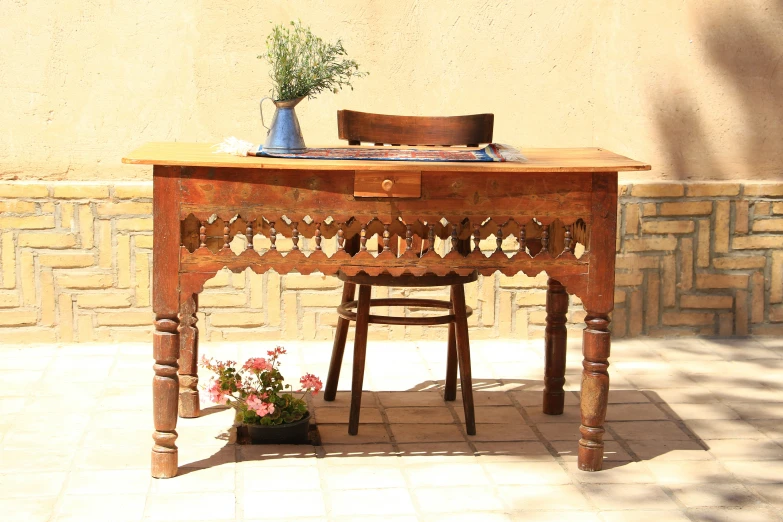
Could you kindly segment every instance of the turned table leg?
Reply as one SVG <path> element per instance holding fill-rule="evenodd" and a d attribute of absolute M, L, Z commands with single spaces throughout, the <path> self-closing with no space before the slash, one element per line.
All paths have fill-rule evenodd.
<path fill-rule="evenodd" d="M 178 372 L 179 380 L 179 416 L 183 418 L 194 418 L 200 416 L 200 407 L 198 389 L 198 328 L 196 324 L 198 320 L 196 314 L 198 310 L 198 294 L 193 294 L 190 298 L 184 299 L 180 306 L 179 322 L 180 322 L 178 330 L 180 335 L 180 354 L 178 362 L 179 368 Z"/>
<path fill-rule="evenodd" d="M 179 386 L 177 372 L 178 367 L 177 363 L 179 348 L 179 335 L 177 331 L 178 323 L 176 315 L 167 317 L 162 315 L 156 315 L 153 337 L 153 355 L 155 360 L 154 369 L 155 375 L 153 381 L 153 413 L 155 430 L 153 434 L 154 445 L 152 451 L 152 476 L 158 478 L 168 478 L 177 475 L 178 459 L 178 450 L 176 444 L 177 434 L 176 430 L 178 396 Z"/>
<path fill-rule="evenodd" d="M 169 478 L 177 475 L 178 463 L 177 434 L 176 430 L 178 407 L 179 383 L 177 372 L 180 346 L 178 313 L 180 309 L 179 272 L 180 227 L 178 213 L 178 185 L 180 171 L 178 167 L 155 166 L 153 173 L 153 287 L 152 298 L 155 317 L 153 337 L 153 356 L 154 360 L 153 395 L 154 444 L 151 455 L 151 475 L 157 478 Z"/>
<path fill-rule="evenodd" d="M 583 334 L 583 373 L 581 387 L 581 424 L 580 428 L 581 438 L 579 442 L 578 465 L 581 470 L 590 471 L 602 470 L 603 453 L 604 449 L 603 436 L 605 430 L 603 426 L 607 409 L 609 387 L 608 362 L 610 351 L 610 333 L 608 329 L 609 320 L 607 314 L 594 314 L 589 311 L 585 321 L 587 325 Z"/>
<path fill-rule="evenodd" d="M 563 388 L 565 382 L 566 350 L 567 341 L 566 314 L 568 307 L 568 295 L 562 285 L 556 280 L 549 278 L 546 300 L 546 308 L 547 312 L 545 334 L 545 371 L 543 399 L 543 413 L 550 415 L 559 415 L 563 413 L 565 396 Z"/>

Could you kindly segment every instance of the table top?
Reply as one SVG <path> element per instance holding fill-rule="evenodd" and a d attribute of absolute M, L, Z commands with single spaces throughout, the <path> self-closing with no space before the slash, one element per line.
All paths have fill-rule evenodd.
<path fill-rule="evenodd" d="M 524 162 L 418 162 L 396 161 L 340 160 L 307 160 L 280 158 L 244 157 L 223 153 L 215 153 L 214 144 L 173 142 L 149 142 L 122 158 L 123 163 L 129 164 L 268 169 L 415 171 L 451 171 L 484 173 L 493 172 L 521 173 L 528 172 L 609 172 L 650 170 L 651 166 L 600 148 L 527 148 L 520 150 L 528 159 Z"/>

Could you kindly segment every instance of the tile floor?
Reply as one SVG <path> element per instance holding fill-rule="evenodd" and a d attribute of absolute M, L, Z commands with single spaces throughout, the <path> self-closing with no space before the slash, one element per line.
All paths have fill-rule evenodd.
<path fill-rule="evenodd" d="M 359 436 L 347 435 L 348 397 L 342 392 L 334 403 L 312 402 L 323 446 L 246 446 L 233 444 L 232 411 L 204 404 L 205 416 L 179 421 L 180 475 L 167 481 L 149 478 L 151 436 L 151 347 L 139 344 L 91 345 L 0 346 L 0 519 L 6 522 L 48 520 L 99 521 L 167 520 L 494 521 L 524 520 L 579 521 L 752 521 L 783 520 L 783 339 L 620 340 L 613 345 L 610 373 L 612 381 L 607 423 L 605 471 L 584 473 L 576 469 L 580 357 L 578 341 L 569 345 L 566 412 L 561 416 L 546 416 L 540 412 L 544 342 L 475 341 L 472 348 L 478 435 L 466 436 L 460 402 L 445 404 L 441 398 L 445 361 L 444 343 L 370 343 L 363 406 Z M 304 371 L 326 376 L 331 343 L 284 343 L 289 352 L 282 372 L 294 383 Z M 273 343 L 235 345 L 205 344 L 201 350 L 214 357 L 240 359 L 263 354 Z M 350 358 L 347 352 L 340 389 L 350 384 Z"/>

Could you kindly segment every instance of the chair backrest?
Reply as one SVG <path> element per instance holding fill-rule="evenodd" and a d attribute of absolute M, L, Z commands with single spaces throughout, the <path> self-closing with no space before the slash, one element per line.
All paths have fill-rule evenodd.
<path fill-rule="evenodd" d="M 376 145 L 421 145 L 444 146 L 462 145 L 471 146 L 492 142 L 494 114 L 484 114 L 444 117 L 399 116 L 368 113 L 346 110 L 337 110 L 339 139 L 348 140 L 350 145 L 358 145 L 362 142 L 374 143 Z"/>

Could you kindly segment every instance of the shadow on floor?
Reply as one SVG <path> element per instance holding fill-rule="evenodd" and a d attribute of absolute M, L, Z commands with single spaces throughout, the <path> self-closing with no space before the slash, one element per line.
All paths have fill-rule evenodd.
<path fill-rule="evenodd" d="M 465 432 L 460 391 L 455 402 L 443 402 L 444 381 L 424 381 L 402 392 L 363 392 L 360 432 L 355 436 L 348 435 L 347 426 L 350 392 L 339 392 L 335 401 L 328 403 L 317 397 L 310 405 L 320 435 L 321 445 L 245 445 L 236 443 L 236 428 L 229 428 L 216 438 L 227 441 L 227 445 L 208 457 L 192 462 L 181 463 L 180 475 L 230 462 L 307 458 L 418 457 L 446 458 L 451 457 L 484 457 L 524 461 L 575 462 L 577 453 L 580 421 L 578 392 L 567 391 L 564 413 L 558 416 L 544 415 L 541 411 L 543 380 L 474 379 L 474 395 L 477 434 L 469 437 Z M 604 469 L 623 467 L 632 463 L 685 452 L 705 452 L 710 449 L 706 442 L 696 435 L 655 391 L 612 388 L 606 423 Z M 224 411 L 228 408 L 215 406 L 203 409 L 202 416 Z M 698 455 L 681 460 L 700 460 Z"/>

